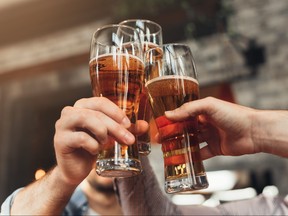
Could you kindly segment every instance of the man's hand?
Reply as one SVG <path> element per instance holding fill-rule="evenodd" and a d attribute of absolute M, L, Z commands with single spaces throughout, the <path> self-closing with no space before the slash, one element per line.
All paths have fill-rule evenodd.
<path fill-rule="evenodd" d="M 148 130 L 148 123 L 144 121 L 138 121 L 135 127 L 132 128 L 129 120 L 121 109 L 112 102 L 106 98 L 100 97 L 93 97 L 91 98 L 78 100 L 72 107 L 65 107 L 62 111 L 60 119 L 56 122 L 55 129 L 54 144 L 56 153 L 57 165 L 48 173 L 40 179 L 27 186 L 18 193 L 15 198 L 11 210 L 11 214 L 32 215 L 61 215 L 65 207 L 76 187 L 88 176 L 94 165 L 99 151 L 108 139 L 108 137 L 113 137 L 116 141 L 130 145 L 134 143 L 135 139 L 134 134 L 141 134 Z"/>
<path fill-rule="evenodd" d="M 58 165 L 63 174 L 64 179 L 70 184 L 79 184 L 89 173 L 92 169 L 98 153 L 101 148 L 108 139 L 109 136 L 113 137 L 116 141 L 129 145 L 133 144 L 135 140 L 134 135 L 128 130 L 131 125 L 129 120 L 121 109 L 107 98 L 101 97 L 92 97 L 94 98 L 82 99 L 76 102 L 73 107 L 65 107 L 62 111 L 60 119 L 56 122 L 56 131 L 54 140 L 57 162 Z M 140 132 L 146 130 L 149 126 L 142 120 L 137 128 Z"/>
<path fill-rule="evenodd" d="M 201 155 L 204 160 L 218 155 L 229 155 L 233 156 L 256 153 L 260 151 L 254 144 L 252 134 L 253 117 L 256 110 L 249 108 L 210 97 L 186 103 L 176 110 L 166 112 L 166 116 L 171 120 L 179 121 L 184 120 L 190 117 L 199 115 L 199 127 L 200 131 L 199 136 L 201 142 L 207 142 L 208 145 L 201 149 Z"/>

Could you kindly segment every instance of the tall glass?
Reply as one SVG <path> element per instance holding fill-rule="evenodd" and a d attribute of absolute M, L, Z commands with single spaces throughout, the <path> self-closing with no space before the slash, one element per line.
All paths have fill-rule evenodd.
<path fill-rule="evenodd" d="M 160 25 L 150 20 L 142 19 L 129 19 L 121 22 L 120 24 L 129 26 L 134 28 L 138 33 L 140 37 L 142 44 L 143 50 L 144 52 L 151 48 L 157 47 L 158 45 L 162 45 L 163 41 L 162 34 L 162 29 Z M 138 113 L 138 119 L 144 120 L 149 123 L 152 117 L 151 109 L 149 104 L 147 95 L 144 87 L 140 97 L 140 103 Z M 144 155 L 148 155 L 151 151 L 150 135 L 149 131 L 142 135 L 138 136 L 138 141 L 139 153 Z"/>
<path fill-rule="evenodd" d="M 144 74 L 143 53 L 141 41 L 137 32 L 131 27 L 122 25 L 108 25 L 96 30 L 93 35 L 91 43 L 90 58 L 90 63 L 89 61 L 91 83 L 94 96 L 101 97 L 106 97 L 123 109 L 131 121 L 132 125 L 136 123 L 139 104 L 139 100 L 142 89 Z M 104 145 L 99 154 L 96 163 L 96 170 L 99 175 L 110 177 L 127 177 L 139 174 L 142 171 L 138 153 L 138 145 L 136 144 L 130 146 L 120 143 L 112 138 Z"/>
<path fill-rule="evenodd" d="M 199 99 L 199 86 L 194 62 L 190 48 L 182 44 L 167 44 L 156 48 L 148 50 L 145 55 L 145 70 L 147 78 L 146 86 L 152 110 L 161 141 L 164 160 L 165 186 L 166 193 L 185 192 L 207 188 L 208 183 L 205 171 L 199 151 L 200 149 L 198 139 L 198 116 L 191 117 L 185 121 L 177 122 L 171 121 L 166 118 L 164 112 L 168 110 L 172 110 L 177 108 L 187 102 Z"/>

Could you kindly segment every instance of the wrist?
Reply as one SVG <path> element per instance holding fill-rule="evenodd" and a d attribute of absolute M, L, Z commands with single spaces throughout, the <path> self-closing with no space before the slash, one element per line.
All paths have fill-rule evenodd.
<path fill-rule="evenodd" d="M 68 202 L 70 198 L 76 187 L 76 185 L 67 184 L 66 180 L 63 180 L 61 172 L 57 166 L 55 168 L 48 172 L 45 176 L 29 185 L 19 192 L 15 198 L 11 210 L 11 214 L 32 215 L 60 215 Z"/>
<path fill-rule="evenodd" d="M 47 203 L 51 204 L 47 206 L 53 206 L 56 202 L 57 204 L 56 206 L 60 207 L 60 209 L 63 209 L 70 199 L 74 191 L 78 185 L 76 184 L 71 184 L 71 182 L 65 178 L 58 166 L 56 166 L 48 175 L 46 180 L 47 182 L 49 178 L 49 183 L 45 183 L 45 178 L 43 183 L 46 185 L 53 191 L 48 198 Z M 44 189 L 47 190 L 47 189 L 48 188 Z"/>
<path fill-rule="evenodd" d="M 263 142 L 261 141 L 263 137 L 262 136 L 263 131 L 261 131 L 261 124 L 262 126 L 261 119 L 261 111 L 257 110 L 253 110 L 251 113 L 250 117 L 251 121 L 251 135 L 250 133 L 251 138 L 254 148 L 254 153 L 264 152 L 263 151 Z"/>
<path fill-rule="evenodd" d="M 55 166 L 50 175 L 53 175 L 54 182 L 59 186 L 57 187 L 62 187 L 68 190 L 75 190 L 75 189 L 81 182 L 76 181 L 78 182 L 71 181 L 71 179 L 66 177 L 66 176 L 61 169 L 57 166 Z"/>
<path fill-rule="evenodd" d="M 288 143 L 287 138 L 287 134 L 286 130 L 288 121 L 288 116 L 286 111 L 275 111 L 277 110 L 270 111 L 264 110 L 255 111 L 253 123 L 252 135 L 256 152 L 261 152 L 273 154 L 287 157 Z"/>

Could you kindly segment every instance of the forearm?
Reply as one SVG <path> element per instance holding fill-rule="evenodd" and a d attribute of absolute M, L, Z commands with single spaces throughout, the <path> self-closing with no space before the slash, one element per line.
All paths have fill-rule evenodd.
<path fill-rule="evenodd" d="M 199 215 L 203 214 L 210 215 L 216 215 L 220 214 L 219 210 L 215 208 L 211 208 L 203 206 L 178 206 L 172 203 L 168 197 L 164 194 L 160 188 L 159 184 L 153 171 L 148 161 L 147 157 L 142 157 L 143 172 L 139 175 L 135 177 L 119 179 L 116 179 L 116 186 L 117 184 L 120 200 L 124 215 Z"/>
<path fill-rule="evenodd" d="M 70 185 L 62 179 L 57 166 L 38 181 L 34 182 L 19 192 L 16 196 L 11 209 L 11 215 L 60 215 L 70 198 L 77 185 Z"/>
<path fill-rule="evenodd" d="M 176 207 L 175 205 L 171 204 L 167 197 L 163 193 L 160 188 L 158 182 L 148 161 L 147 157 L 142 157 L 143 172 L 139 175 L 131 178 L 116 179 L 116 183 L 118 188 L 122 208 L 125 215 L 179 215 L 180 211 Z"/>
<path fill-rule="evenodd" d="M 254 115 L 253 121 L 252 134 L 253 140 L 259 152 L 263 152 L 273 154 L 284 157 L 288 157 L 288 111 L 256 111 Z"/>

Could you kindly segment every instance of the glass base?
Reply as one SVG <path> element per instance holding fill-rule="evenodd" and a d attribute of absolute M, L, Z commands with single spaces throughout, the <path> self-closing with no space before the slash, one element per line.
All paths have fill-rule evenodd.
<path fill-rule="evenodd" d="M 193 191 L 207 188 L 209 186 L 208 181 L 206 175 L 201 175 L 203 176 L 196 176 L 195 178 L 196 182 L 194 183 L 193 183 L 190 181 L 192 180 L 187 177 L 181 178 L 183 179 L 166 180 L 165 183 L 165 191 L 170 194 L 173 193 L 192 193 Z"/>
<path fill-rule="evenodd" d="M 142 142 L 138 141 L 138 145 L 139 153 L 143 155 L 147 155 L 150 154 L 151 150 L 151 145 L 148 141 L 148 143 L 146 142 Z"/>
<path fill-rule="evenodd" d="M 142 172 L 142 168 L 141 163 L 139 160 L 135 159 L 119 159 L 115 161 L 115 159 L 101 159 L 96 161 L 96 171 L 98 175 L 105 177 L 129 177 L 137 175 L 141 173 Z"/>

